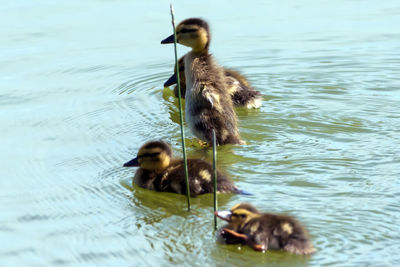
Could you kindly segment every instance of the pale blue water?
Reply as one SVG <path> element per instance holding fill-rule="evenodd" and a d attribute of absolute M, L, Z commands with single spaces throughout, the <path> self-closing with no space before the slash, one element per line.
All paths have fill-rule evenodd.
<path fill-rule="evenodd" d="M 400 1 L 266 1 L 174 2 L 177 21 L 197 15 L 208 20 L 212 31 L 211 51 L 221 65 L 239 69 L 264 96 L 262 109 L 254 111 L 238 110 L 241 134 L 247 145 L 219 147 L 218 163 L 242 189 L 254 193 L 250 196 L 220 196 L 220 207 L 225 210 L 242 201 L 250 202 L 265 211 L 288 213 L 297 217 L 307 226 L 318 252 L 310 257 L 300 257 L 281 252 L 257 253 L 246 247 L 228 246 L 217 243 L 213 232 L 212 195 L 192 199 L 192 213 L 186 212 L 186 199 L 182 196 L 152 192 L 134 187 L 131 192 L 125 188 L 134 174 L 134 169 L 123 169 L 122 164 L 133 157 L 142 143 L 151 139 L 162 139 L 171 143 L 179 156 L 180 138 L 176 100 L 169 89 L 161 87 L 173 70 L 173 46 L 160 45 L 160 41 L 171 33 L 169 1 L 144 2 L 119 0 L 113 1 L 3 1 L 0 6 L 0 258 L 2 266 L 98 265 L 103 266 L 167 266 L 174 264 L 194 266 L 253 265 L 290 266 L 398 266 L 400 262 L 400 204 L 400 114 Z M 189 146 L 188 155 L 210 158 L 211 154 Z M 182 55 L 189 50 L 180 46 L 178 52 Z M 194 138 L 186 128 L 188 139 Z"/>

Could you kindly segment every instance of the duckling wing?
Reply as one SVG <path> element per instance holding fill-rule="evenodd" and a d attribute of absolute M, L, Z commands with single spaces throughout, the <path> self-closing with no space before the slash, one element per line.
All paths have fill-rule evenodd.
<path fill-rule="evenodd" d="M 209 193 L 213 192 L 212 190 L 213 186 L 212 181 L 212 168 L 210 164 L 202 160 L 198 159 L 188 159 L 189 183 L 190 191 L 192 198 L 200 194 Z M 179 161 L 172 163 L 168 170 L 168 175 L 162 182 L 164 187 L 162 191 L 166 191 L 181 194 L 186 194 L 186 182 L 184 173 L 184 169 L 183 160 L 179 160 Z"/>
<path fill-rule="evenodd" d="M 201 93 L 204 99 L 207 103 L 211 109 L 215 107 L 219 107 L 220 103 L 219 102 L 219 98 L 218 94 L 215 93 L 211 85 L 203 84 L 201 84 Z"/>
<path fill-rule="evenodd" d="M 249 222 L 245 227 L 243 232 L 248 236 L 247 243 L 247 244 L 255 250 L 260 251 L 264 251 L 268 249 L 270 241 L 271 235 L 269 230 L 263 222 L 258 219 L 254 219 Z"/>
<path fill-rule="evenodd" d="M 260 231 L 250 235 L 247 241 L 247 244 L 255 250 L 260 251 L 266 251 L 268 248 L 269 240 L 270 236 L 267 232 L 261 231 Z"/>

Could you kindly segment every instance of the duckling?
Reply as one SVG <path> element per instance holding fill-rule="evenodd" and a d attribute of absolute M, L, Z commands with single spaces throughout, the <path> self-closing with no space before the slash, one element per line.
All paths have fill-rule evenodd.
<path fill-rule="evenodd" d="M 246 78 L 236 71 L 228 68 L 223 68 L 225 79 L 226 87 L 232 99 L 233 105 L 237 107 L 246 107 L 247 109 L 258 108 L 261 106 L 262 97 L 260 92 L 253 89 Z M 181 94 L 182 98 L 185 98 L 186 86 L 184 71 L 184 57 L 181 57 L 178 62 L 179 69 Z M 168 87 L 172 85 L 177 83 L 176 67 L 174 67 L 174 74 L 164 83 L 164 87 Z M 174 91 L 175 96 L 178 97 L 178 88 L 179 87 L 175 86 Z"/>
<path fill-rule="evenodd" d="M 194 135 L 211 145 L 212 141 L 212 130 L 215 130 L 217 145 L 232 144 L 243 144 L 240 138 L 237 123 L 237 117 L 234 111 L 232 101 L 226 86 L 223 69 L 217 65 L 213 57 L 208 51 L 210 40 L 210 33 L 208 24 L 204 20 L 196 18 L 192 18 L 182 21 L 176 28 L 177 42 L 181 44 L 192 48 L 191 52 L 187 53 L 184 58 L 186 88 L 185 99 L 185 119 Z M 174 36 L 172 35 L 162 41 L 162 44 L 169 43 L 173 43 Z"/>
<path fill-rule="evenodd" d="M 140 167 L 136 172 L 133 182 L 143 188 L 163 192 L 170 192 L 180 194 L 186 194 L 186 188 L 184 168 L 184 163 L 183 159 L 177 159 L 172 157 L 172 149 L 168 144 L 162 141 L 151 141 L 146 143 L 140 148 L 136 157 L 123 165 L 125 167 Z M 212 177 L 213 169 L 211 164 L 201 159 L 187 159 L 188 167 L 190 192 L 191 196 L 196 196 L 202 194 L 213 192 L 213 182 Z M 239 193 L 241 192 L 228 177 L 219 171 L 217 171 L 217 189 L 219 193 Z"/>
<path fill-rule="evenodd" d="M 268 213 L 260 213 L 253 205 L 246 203 L 241 203 L 236 205 L 229 211 L 216 211 L 215 215 L 224 220 L 228 221 L 228 225 L 224 226 L 219 232 L 219 240 L 223 239 L 225 243 L 230 244 L 240 243 L 248 245 L 258 251 L 265 251 L 268 249 L 282 249 L 289 252 L 297 254 L 310 254 L 316 252 L 308 236 L 307 232 L 299 222 L 293 217 Z"/>

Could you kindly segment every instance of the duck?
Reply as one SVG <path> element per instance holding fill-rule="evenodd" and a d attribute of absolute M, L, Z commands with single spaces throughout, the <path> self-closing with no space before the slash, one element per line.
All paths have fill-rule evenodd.
<path fill-rule="evenodd" d="M 218 233 L 218 240 L 223 243 L 228 244 L 242 244 L 247 245 L 258 251 L 265 251 L 269 249 L 280 249 L 292 253 L 302 255 L 310 254 L 316 252 L 306 230 L 296 218 L 290 216 L 268 213 L 262 213 L 255 207 L 248 203 L 239 203 L 232 207 L 231 211 L 216 211 L 215 214 L 219 218 L 228 222 L 228 224 L 220 229 Z"/>
<path fill-rule="evenodd" d="M 186 194 L 186 187 L 184 167 L 184 160 L 180 158 L 173 158 L 171 146 L 165 142 L 161 141 L 149 141 L 141 146 L 135 158 L 123 164 L 123 167 L 139 167 L 132 181 L 139 186 L 146 189 L 162 192 L 170 192 L 180 194 Z M 190 195 L 193 196 L 214 192 L 213 181 L 213 168 L 210 163 L 201 159 L 187 159 L 189 179 Z M 240 194 L 241 192 L 229 178 L 222 171 L 217 170 L 217 193 L 233 193 Z"/>
<path fill-rule="evenodd" d="M 184 56 L 184 69 L 186 86 L 185 99 L 185 119 L 192 132 L 196 137 L 210 145 L 212 144 L 212 132 L 215 131 L 217 145 L 236 144 L 244 144 L 240 137 L 236 115 L 231 98 L 228 92 L 223 69 L 217 64 L 213 57 L 209 52 L 210 38 L 210 32 L 208 23 L 202 19 L 196 18 L 189 18 L 178 24 L 176 28 L 176 37 L 179 44 L 192 48 L 192 50 Z M 174 35 L 172 35 L 161 41 L 162 44 L 174 43 Z"/>
<path fill-rule="evenodd" d="M 256 90 L 252 87 L 247 79 L 239 72 L 235 70 L 223 67 L 222 67 L 225 78 L 226 87 L 232 99 L 233 105 L 236 107 L 244 107 L 248 109 L 256 109 L 261 107 L 262 103 L 262 96 L 260 92 Z M 186 85 L 184 70 L 184 57 L 181 57 L 178 62 L 181 93 L 181 97 L 185 99 Z M 176 66 L 174 68 L 174 74 L 164 83 L 164 87 L 169 87 L 177 83 Z M 179 96 L 178 91 L 178 86 L 175 86 L 174 90 L 174 94 L 177 98 Z"/>

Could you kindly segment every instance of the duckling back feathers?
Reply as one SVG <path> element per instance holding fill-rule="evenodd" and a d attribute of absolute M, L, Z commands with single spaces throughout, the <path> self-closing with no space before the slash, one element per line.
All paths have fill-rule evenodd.
<path fill-rule="evenodd" d="M 315 250 L 310 242 L 306 231 L 296 219 L 289 216 L 264 213 L 258 218 L 251 219 L 248 223 L 246 223 L 240 231 L 249 237 L 248 243 L 253 244 L 265 244 L 265 247 L 269 249 L 283 249 L 289 252 L 297 254 L 309 254 L 314 252 Z"/>
<path fill-rule="evenodd" d="M 171 192 L 181 194 L 186 194 L 186 188 L 183 159 L 176 159 L 172 158 L 172 151 L 169 145 L 161 141 L 152 141 L 143 145 L 139 150 L 136 158 L 124 164 L 125 167 L 140 167 L 136 172 L 133 182 L 140 186 L 147 189 L 165 192 Z M 191 195 L 195 196 L 201 194 L 213 192 L 213 182 L 212 177 L 213 169 L 210 163 L 200 159 L 188 159 L 189 183 Z M 221 193 L 241 193 L 230 179 L 221 172 L 217 171 L 217 190 Z"/>
<path fill-rule="evenodd" d="M 217 212 L 216 215 L 222 219 L 228 221 L 228 225 L 224 226 L 219 232 L 219 240 L 229 244 L 240 243 L 246 244 L 250 246 L 254 249 L 263 251 L 269 249 L 283 249 L 289 252 L 297 254 L 309 254 L 315 251 L 309 238 L 306 229 L 293 217 L 284 215 L 267 213 L 261 213 L 252 205 L 245 203 L 236 204 L 230 211 Z"/>
<path fill-rule="evenodd" d="M 216 65 L 211 55 L 207 53 L 198 54 L 196 53 L 188 53 L 185 57 L 185 66 L 190 66 L 184 70 L 187 84 L 187 91 L 185 95 L 185 114 L 187 123 L 197 137 L 210 143 L 212 139 L 212 129 L 216 131 L 217 145 L 230 144 L 241 144 L 237 124 L 237 119 L 233 107 L 232 101 L 230 96 L 225 89 L 224 76 L 222 69 Z"/>
<path fill-rule="evenodd" d="M 247 79 L 237 71 L 227 68 L 223 68 L 223 72 L 225 81 L 225 88 L 231 97 L 234 106 L 240 107 L 244 107 L 250 109 L 255 108 L 259 108 L 262 103 L 262 97 L 260 92 L 251 87 L 251 86 Z M 178 62 L 181 93 L 181 97 L 185 99 L 186 85 L 185 74 L 184 61 L 184 57 L 181 57 Z M 174 74 L 164 83 L 164 87 L 167 87 L 177 83 L 177 79 L 176 66 L 174 66 Z M 174 94 L 177 98 L 179 95 L 178 90 L 178 86 L 175 86 L 174 90 Z"/>
<path fill-rule="evenodd" d="M 170 192 L 180 194 L 186 194 L 186 187 L 183 160 L 179 159 L 171 162 L 171 164 L 163 172 L 158 173 L 141 168 L 137 170 L 134 179 L 135 183 L 144 188 L 161 192 Z M 188 159 L 189 184 L 191 196 L 196 196 L 202 194 L 214 192 L 213 187 L 212 166 L 207 162 L 200 159 Z M 217 172 L 217 178 L 218 180 L 217 189 L 219 193 L 240 193 L 239 189 L 231 182 L 227 176 L 218 171 Z"/>

